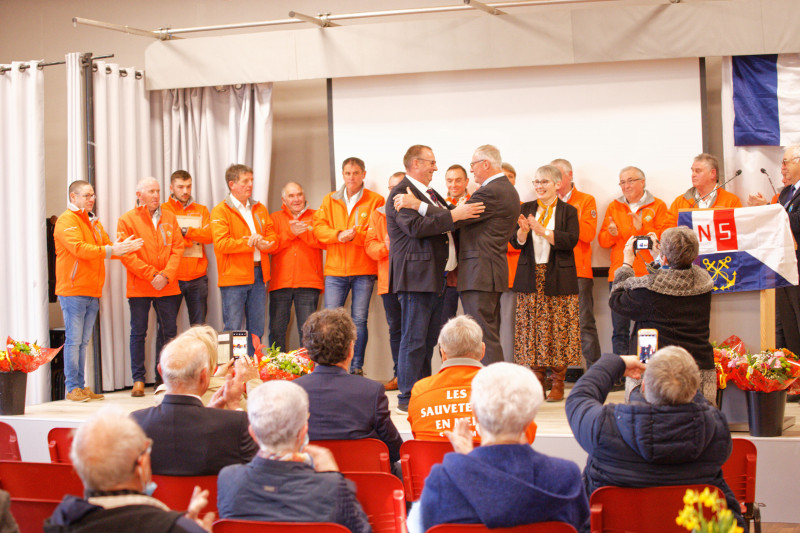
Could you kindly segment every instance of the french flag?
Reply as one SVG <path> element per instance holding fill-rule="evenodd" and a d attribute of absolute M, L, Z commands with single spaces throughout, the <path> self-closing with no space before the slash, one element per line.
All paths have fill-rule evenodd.
<path fill-rule="evenodd" d="M 734 145 L 739 146 L 786 146 L 800 142 L 800 58 L 798 54 L 738 56 L 732 57 L 732 85 L 734 112 Z"/>

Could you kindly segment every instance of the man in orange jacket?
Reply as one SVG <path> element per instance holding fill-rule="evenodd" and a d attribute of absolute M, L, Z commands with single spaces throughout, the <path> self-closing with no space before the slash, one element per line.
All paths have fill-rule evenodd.
<path fill-rule="evenodd" d="M 74 401 L 86 401 L 92 399 L 102 399 L 103 395 L 94 393 L 89 387 L 84 387 L 85 352 L 93 331 L 105 277 L 104 260 L 113 256 L 120 256 L 139 249 L 144 242 L 131 235 L 125 240 L 112 243 L 101 224 L 92 211 L 96 198 L 93 187 L 86 181 L 78 180 L 70 183 L 68 208 L 58 218 L 54 231 L 56 258 L 56 293 L 63 313 L 65 328 L 64 363 L 66 399 Z"/>
<path fill-rule="evenodd" d="M 186 170 L 178 170 L 172 173 L 170 180 L 170 198 L 160 207 L 175 214 L 184 240 L 184 250 L 179 267 L 177 277 L 182 299 L 186 301 L 190 325 L 206 324 L 208 287 L 207 267 L 208 263 L 204 245 L 212 242 L 209 211 L 206 206 L 195 203 L 192 194 L 192 177 Z"/>
<path fill-rule="evenodd" d="M 378 193 L 369 190 L 364 186 L 365 166 L 363 160 L 351 156 L 342 163 L 343 187 L 326 195 L 313 218 L 313 234 L 326 247 L 325 278 L 325 308 L 343 307 L 348 295 L 352 289 L 351 314 L 357 329 L 355 352 L 350 369 L 351 373 L 363 375 L 364 356 L 368 337 L 367 325 L 370 299 L 377 276 L 377 263 L 367 255 L 364 246 L 371 213 L 386 202 Z"/>
<path fill-rule="evenodd" d="M 270 266 L 267 254 L 277 249 L 279 242 L 266 206 L 251 198 L 253 186 L 253 170 L 245 165 L 235 164 L 227 168 L 225 177 L 230 193 L 223 202 L 214 207 L 211 213 L 211 227 L 218 272 L 218 284 L 220 288 L 224 327 L 226 331 L 240 330 L 244 321 L 248 334 L 248 354 L 253 355 L 254 351 L 251 334 L 260 338 L 264 335 L 266 304 L 266 284 L 270 279 Z"/>
<path fill-rule="evenodd" d="M 119 241 L 132 236 L 143 239 L 143 246 L 138 250 L 121 258 L 127 270 L 126 293 L 130 309 L 130 348 L 132 377 L 134 382 L 132 397 L 143 397 L 145 376 L 145 341 L 151 304 L 156 312 L 158 327 L 155 362 L 156 386 L 162 381 L 157 369 L 161 348 L 177 334 L 177 316 L 181 300 L 177 274 L 184 247 L 183 239 L 174 214 L 160 208 L 160 185 L 154 177 L 142 178 L 137 185 L 137 206 L 120 217 L 117 226 L 117 234 Z"/>
<path fill-rule="evenodd" d="M 470 196 L 468 190 L 469 178 L 466 170 L 461 164 L 453 164 L 447 170 L 445 176 L 445 182 L 448 194 L 446 201 L 455 207 L 469 200 Z M 441 324 L 445 323 L 457 314 L 459 298 L 457 287 L 457 277 L 458 267 L 449 273 L 448 272 L 442 310 L 442 315 Z"/>
<path fill-rule="evenodd" d="M 714 155 L 703 153 L 696 156 L 691 167 L 691 173 L 692 187 L 674 200 L 669 209 L 670 221 L 669 226 L 673 227 L 677 225 L 678 214 L 681 209 L 704 208 L 742 208 L 742 203 L 736 195 L 721 188 L 715 190 L 719 182 L 719 161 Z"/>
<path fill-rule="evenodd" d="M 271 272 L 272 278 L 269 285 L 269 343 L 288 351 L 286 336 L 293 302 L 294 304 L 298 337 L 302 343 L 302 327 L 308 317 L 318 309 L 320 292 L 324 287 L 322 263 L 322 249 L 324 248 L 314 236 L 312 230 L 312 220 L 315 210 L 308 208 L 303 188 L 298 183 L 288 182 L 282 190 L 282 208 L 271 215 L 279 245 L 271 254 Z"/>
<path fill-rule="evenodd" d="M 567 159 L 555 159 L 550 163 L 561 170 L 562 180 L 557 192 L 560 199 L 577 209 L 579 218 L 579 240 L 574 249 L 574 253 L 577 272 L 579 291 L 579 317 L 582 354 L 587 369 L 601 357 L 601 349 L 593 309 L 593 287 L 592 254 L 591 244 L 597 232 L 597 211 L 595 197 L 580 191 L 574 186 L 572 165 Z"/>

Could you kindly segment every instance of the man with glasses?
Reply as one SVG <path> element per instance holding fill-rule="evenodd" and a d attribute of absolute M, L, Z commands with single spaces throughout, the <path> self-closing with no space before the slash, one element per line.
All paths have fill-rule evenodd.
<path fill-rule="evenodd" d="M 675 199 L 670 207 L 670 226 L 676 226 L 679 211 L 683 209 L 702 208 L 737 208 L 742 207 L 742 203 L 737 196 L 721 188 L 715 190 L 719 182 L 719 163 L 717 158 L 711 154 L 703 153 L 696 156 L 691 167 L 691 173 L 692 187 Z"/>
<path fill-rule="evenodd" d="M 601 229 L 598 235 L 598 243 L 605 248 L 611 248 L 611 265 L 609 269 L 609 287 L 613 283 L 615 271 L 623 265 L 624 247 L 630 236 L 648 236 L 659 239 L 663 230 L 669 227 L 669 214 L 665 203 L 646 190 L 645 174 L 637 167 L 629 166 L 620 170 L 619 185 L 623 194 L 611 202 L 606 211 Z M 613 329 L 612 340 L 613 352 L 618 355 L 628 354 L 630 350 L 630 320 L 611 311 Z M 645 263 L 651 263 L 654 259 L 649 250 L 638 250 L 632 266 L 636 276 L 642 276 L 648 273 Z"/>
<path fill-rule="evenodd" d="M 85 387 L 84 376 L 86 347 L 92 335 L 105 277 L 104 259 L 138 250 L 144 241 L 131 235 L 124 240 L 112 243 L 100 222 L 92 211 L 96 198 L 93 187 L 86 181 L 78 180 L 70 183 L 68 208 L 59 216 L 54 229 L 56 256 L 56 293 L 63 313 L 65 329 L 64 364 L 66 399 L 83 402 L 93 399 L 104 399 L 103 395 L 94 393 L 89 387 Z"/>

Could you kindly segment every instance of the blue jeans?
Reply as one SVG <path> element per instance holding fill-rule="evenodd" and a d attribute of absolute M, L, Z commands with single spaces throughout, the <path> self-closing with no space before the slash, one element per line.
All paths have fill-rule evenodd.
<path fill-rule="evenodd" d="M 428 292 L 399 292 L 398 297 L 402 311 L 402 335 L 398 363 L 398 387 L 400 391 L 398 398 L 398 406 L 407 408 L 413 386 L 418 380 L 431 375 L 431 361 L 434 347 L 436 346 L 441 326 L 443 295 L 438 293 Z"/>
<path fill-rule="evenodd" d="M 206 323 L 207 309 L 208 285 L 208 279 L 207 274 L 193 280 L 185 281 L 179 281 L 179 286 L 181 293 L 182 299 L 185 299 L 189 318 L 190 325 L 200 325 Z"/>
<path fill-rule="evenodd" d="M 612 339 L 612 349 L 615 354 L 620 355 L 631 354 L 630 346 L 631 326 L 631 321 L 626 317 L 624 317 L 611 310 L 612 328 L 613 326 Z M 609 289 L 614 284 L 610 282 Z"/>
<path fill-rule="evenodd" d="M 254 283 L 248 285 L 220 286 L 223 321 L 225 331 L 241 330 L 244 322 L 247 331 L 248 353 L 251 357 L 254 353 L 254 348 L 252 342 L 252 335 L 256 335 L 259 339 L 264 335 L 266 308 L 266 287 L 263 277 L 263 273 L 260 265 L 254 267 Z"/>
<path fill-rule="evenodd" d="M 400 345 L 402 337 L 401 320 L 402 312 L 397 293 L 391 293 L 381 294 L 389 331 L 390 346 L 393 362 L 393 376 L 397 377 L 397 368 Z"/>
<path fill-rule="evenodd" d="M 131 370 L 134 382 L 138 381 L 145 382 L 145 341 L 147 333 L 149 313 L 151 304 L 155 310 L 157 319 L 157 331 L 155 365 L 156 383 L 160 383 L 160 375 L 157 368 L 163 346 L 177 335 L 177 316 L 181 301 L 181 294 L 169 296 L 157 297 L 134 297 L 128 298 L 130 310 L 130 338 Z"/>
<path fill-rule="evenodd" d="M 292 304 L 294 302 L 297 329 L 299 338 L 302 345 L 302 326 L 310 315 L 316 311 L 319 303 L 320 290 L 313 288 L 286 288 L 270 291 L 269 298 L 269 344 L 278 346 L 285 352 L 288 348 L 286 339 Z"/>
<path fill-rule="evenodd" d="M 445 288 L 443 305 L 442 306 L 442 313 L 441 324 L 444 325 L 449 320 L 457 315 L 459 298 L 459 294 L 456 287 L 451 287 L 449 286 Z"/>
<path fill-rule="evenodd" d="M 64 362 L 64 368 L 67 393 L 76 388 L 84 388 L 85 383 L 84 378 L 86 348 L 91 337 L 99 308 L 99 298 L 84 296 L 58 296 L 63 315 L 65 327 Z"/>
<path fill-rule="evenodd" d="M 366 346 L 368 338 L 368 331 L 367 326 L 370 300 L 377 275 L 361 275 L 357 276 L 325 276 L 325 287 L 324 304 L 326 309 L 343 307 L 351 288 L 353 293 L 351 304 L 351 316 L 355 324 L 357 332 L 357 338 L 355 343 L 354 356 L 351 366 L 351 372 L 363 367 Z"/>

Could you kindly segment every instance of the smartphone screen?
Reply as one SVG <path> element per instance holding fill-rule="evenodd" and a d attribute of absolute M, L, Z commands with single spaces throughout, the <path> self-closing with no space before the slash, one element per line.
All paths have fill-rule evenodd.
<path fill-rule="evenodd" d="M 247 331 L 240 330 L 238 331 L 232 331 L 231 336 L 232 350 L 233 358 L 236 359 L 241 356 L 247 355 Z"/>
<path fill-rule="evenodd" d="M 638 346 L 638 354 L 640 361 L 646 363 L 649 359 L 658 349 L 658 331 L 654 329 L 640 329 L 638 332 L 638 338 L 637 342 Z"/>

